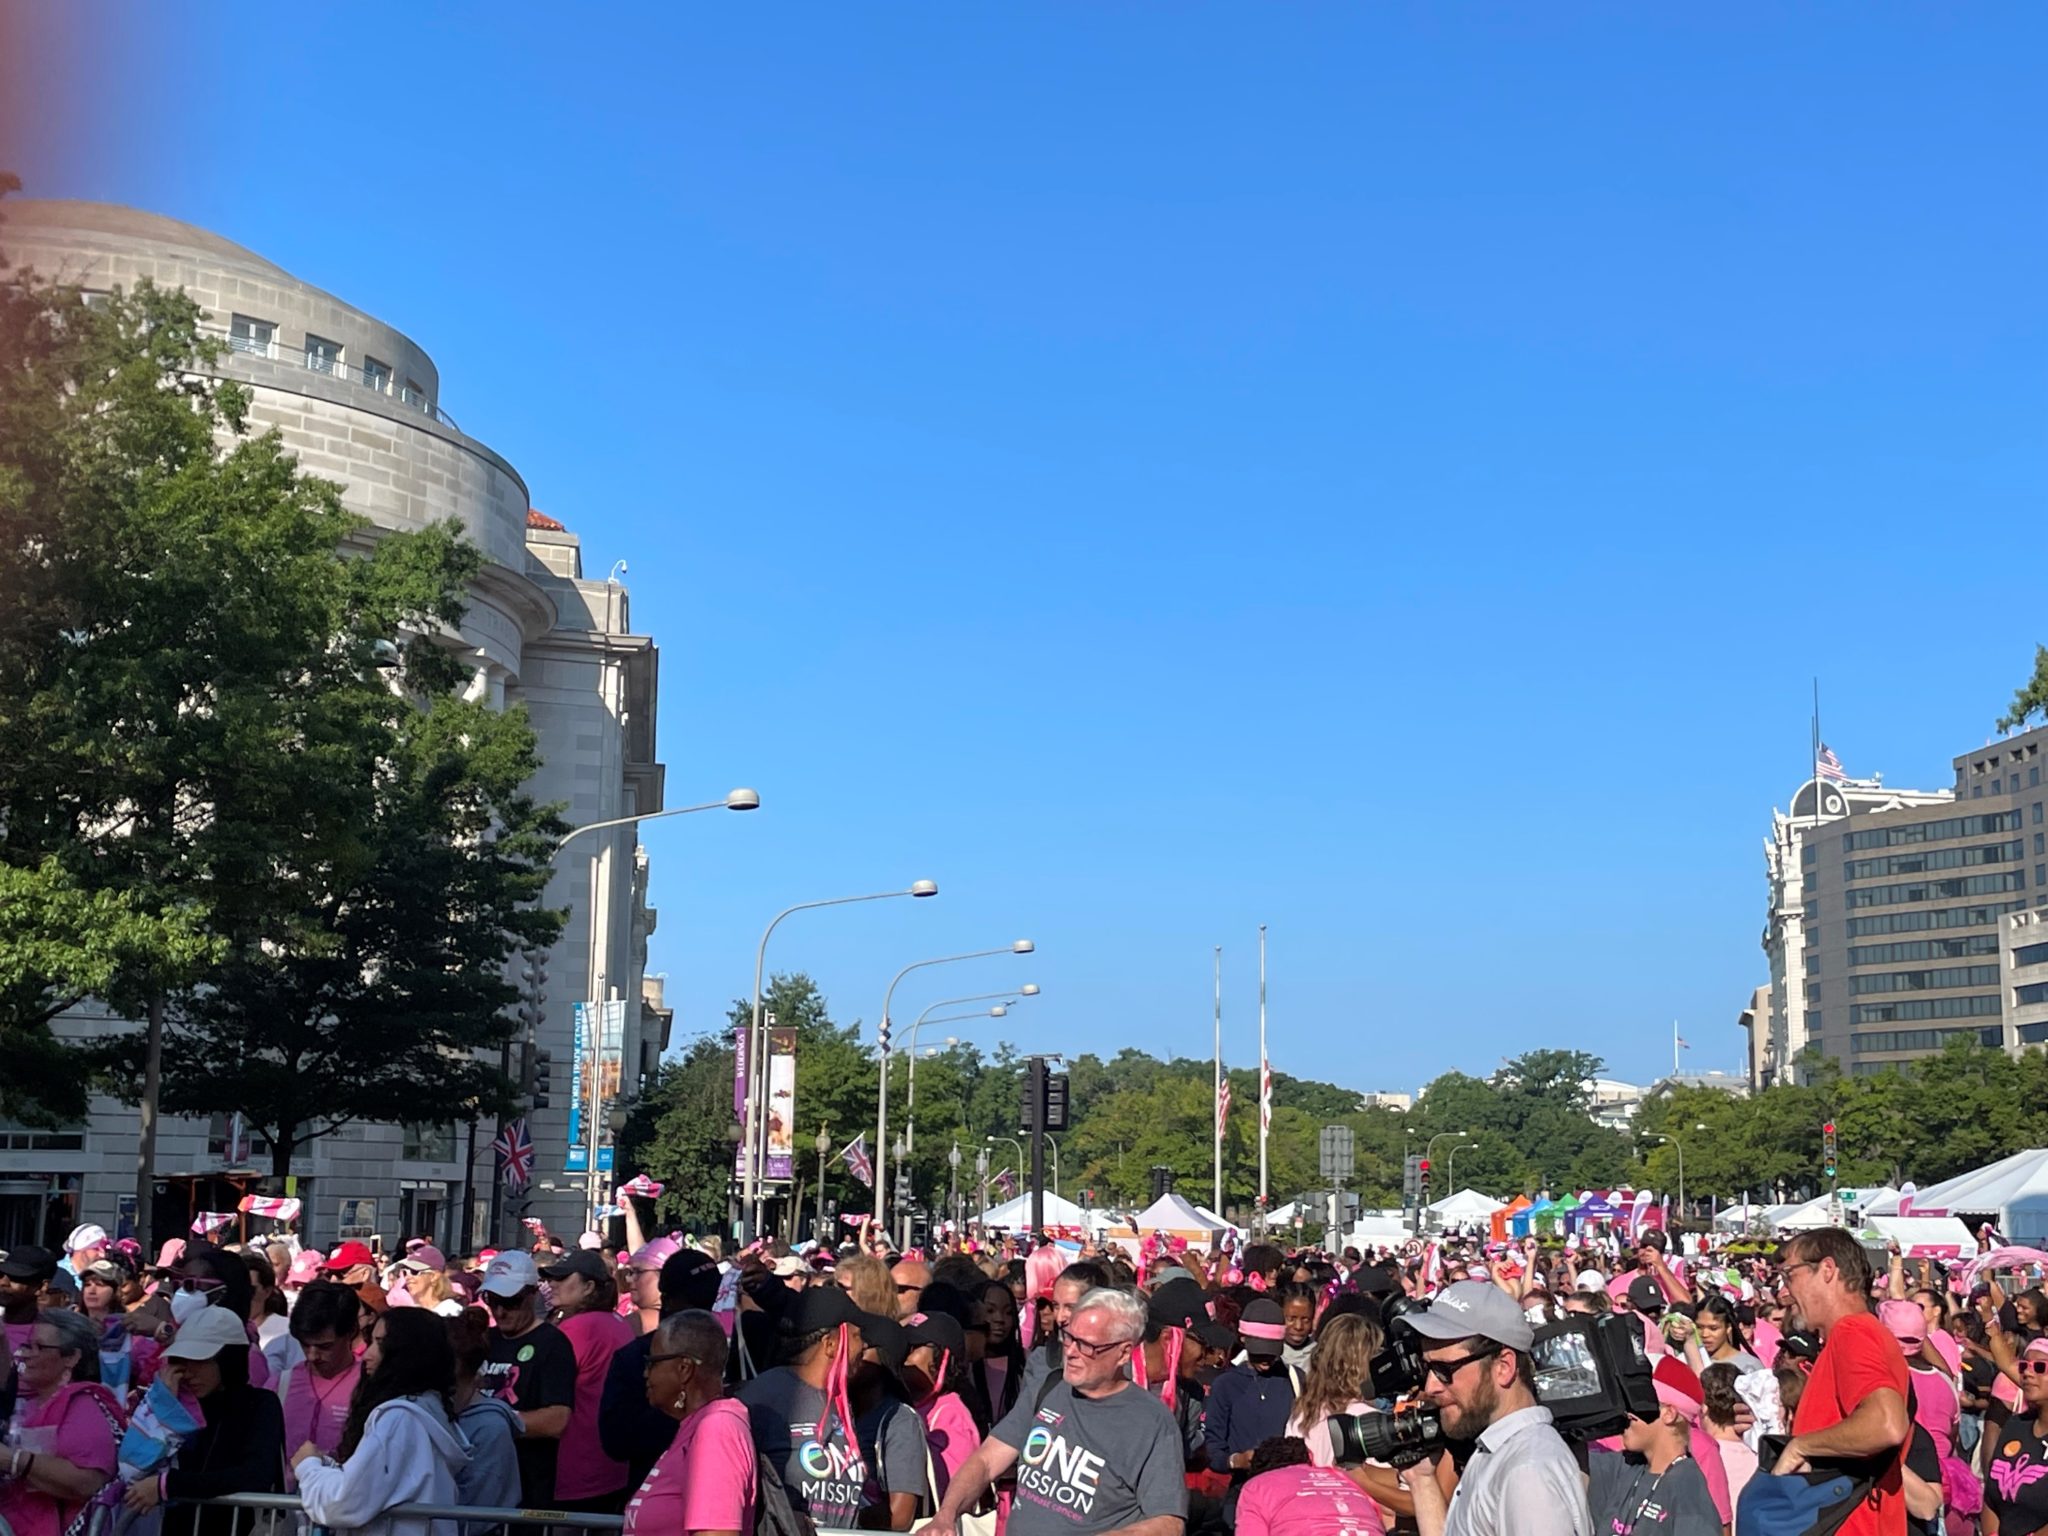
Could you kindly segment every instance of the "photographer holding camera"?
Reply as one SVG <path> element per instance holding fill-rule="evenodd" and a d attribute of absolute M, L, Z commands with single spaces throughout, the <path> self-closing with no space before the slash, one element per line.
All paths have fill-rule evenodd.
<path fill-rule="evenodd" d="M 1425 1401 L 1440 1413 L 1447 1438 L 1477 1442 L 1462 1478 L 1447 1504 L 1429 1459 L 1404 1470 L 1400 1479 L 1413 1498 L 1420 1536 L 1590 1536 L 1592 1523 L 1579 1464 L 1535 1395 L 1532 1360 L 1533 1331 L 1516 1302 L 1491 1282 L 1465 1281 L 1448 1286 L 1426 1311 L 1410 1312 L 1401 1322 L 1426 1343 L 1422 1356 Z"/>

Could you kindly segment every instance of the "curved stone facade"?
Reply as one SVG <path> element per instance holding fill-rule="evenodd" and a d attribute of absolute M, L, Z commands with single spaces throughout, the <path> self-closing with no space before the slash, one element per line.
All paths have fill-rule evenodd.
<path fill-rule="evenodd" d="M 524 541 L 529 490 L 510 462 L 460 431 L 438 406 L 439 374 L 430 356 L 405 334 L 221 237 L 173 219 L 121 207 L 81 202 L 22 200 L 0 205 L 0 255 L 43 276 L 95 292 L 131 287 L 142 278 L 188 293 L 207 310 L 210 329 L 230 345 L 219 368 L 250 389 L 252 429 L 276 429 L 305 469 L 342 485 L 344 504 L 382 528 L 404 531 L 454 517 L 493 562 L 523 577 L 529 565 Z M 551 605 L 536 586 L 522 602 L 497 585 L 475 592 L 464 634 L 502 686 L 519 678 L 522 639 L 549 627 Z M 251 323 L 236 335 L 237 317 Z"/>

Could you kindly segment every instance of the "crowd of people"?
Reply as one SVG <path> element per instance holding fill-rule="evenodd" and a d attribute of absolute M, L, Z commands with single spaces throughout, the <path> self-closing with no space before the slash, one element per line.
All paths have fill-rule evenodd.
<path fill-rule="evenodd" d="M 716 1239 L 552 1240 L 454 1261 L 421 1240 L 389 1260 L 356 1241 L 322 1252 L 280 1242 L 171 1241 L 151 1261 L 88 1224 L 59 1252 L 19 1246 L 0 1259 L 0 1311 L 9 1344 L 0 1382 L 0 1528 L 14 1536 L 81 1536 L 101 1511 L 129 1520 L 229 1493 L 297 1493 L 311 1520 L 338 1531 L 457 1536 L 453 1521 L 404 1514 L 420 1504 L 618 1515 L 629 1534 L 923 1528 L 935 1536 L 1178 1536 L 1191 1530 L 1258 1536 L 1713 1533 L 1838 1529 L 1852 1536 L 2021 1536 L 2048 1527 L 2048 1295 L 2013 1278 L 1879 1254 L 1837 1228 L 1799 1234 L 1767 1253 L 1675 1252 L 1660 1230 L 1603 1245 L 1450 1240 L 1393 1251 L 1291 1251 L 1263 1242 L 1211 1255 L 1152 1240 L 1131 1251 L 1010 1238 L 898 1254 L 871 1228 L 836 1248 L 765 1243 L 729 1255 Z M 1542 1343 L 1579 1319 L 1628 1343 L 1654 1394 L 1597 1435 L 1563 1435 L 1538 1391 Z M 166 1390 L 191 1424 L 159 1468 L 127 1476 L 123 1430 Z M 200 1502 L 194 1536 L 229 1536 L 229 1510 Z"/>

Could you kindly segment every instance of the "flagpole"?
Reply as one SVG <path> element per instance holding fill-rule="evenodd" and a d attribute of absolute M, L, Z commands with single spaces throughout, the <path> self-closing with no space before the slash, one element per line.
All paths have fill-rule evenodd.
<path fill-rule="evenodd" d="M 1268 1201 L 1268 1126 L 1270 1111 L 1270 1070 L 1268 1056 L 1266 1006 L 1266 946 L 1267 926 L 1262 923 L 1259 927 L 1259 1059 L 1260 1069 L 1259 1092 L 1259 1160 L 1258 1213 L 1262 1229 Z"/>
<path fill-rule="evenodd" d="M 1219 943 L 1214 950 L 1215 1001 L 1214 1006 L 1214 1038 L 1215 1042 L 1213 1107 L 1214 1113 L 1213 1210 L 1219 1217 L 1222 1213 L 1222 1151 L 1223 1145 L 1221 1019 L 1222 1013 L 1221 990 L 1221 959 L 1222 947 Z"/>
<path fill-rule="evenodd" d="M 1673 1047 L 1673 1078 L 1680 1076 L 1680 1041 L 1678 1021 L 1674 1019 L 1672 1027 Z"/>

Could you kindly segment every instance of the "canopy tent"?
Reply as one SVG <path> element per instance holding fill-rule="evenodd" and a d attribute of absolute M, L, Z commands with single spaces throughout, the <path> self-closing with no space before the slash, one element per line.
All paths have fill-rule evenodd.
<path fill-rule="evenodd" d="M 1772 1230 L 1810 1230 L 1844 1223 L 1855 1224 L 1867 1211 L 1864 1201 L 1876 1202 L 1887 1196 L 1895 1197 L 1896 1191 L 1882 1187 L 1869 1191 L 1856 1190 L 1840 1192 L 1840 1212 L 1831 1209 L 1830 1196 L 1822 1195 L 1798 1205 L 1774 1208 L 1765 1215 Z"/>
<path fill-rule="evenodd" d="M 1569 1214 L 1567 1221 L 1569 1228 L 1575 1231 L 1594 1221 L 1615 1221 L 1625 1214 L 1603 1196 L 1594 1194 L 1582 1201 Z"/>
<path fill-rule="evenodd" d="M 1495 1211 L 1490 1218 L 1491 1236 L 1495 1242 L 1504 1242 L 1508 1239 L 1510 1224 L 1519 1213 L 1528 1209 L 1532 1202 L 1526 1194 L 1517 1194 L 1508 1204 Z"/>
<path fill-rule="evenodd" d="M 1580 1199 L 1569 1191 L 1550 1202 L 1549 1208 L 1537 1216 L 1535 1226 L 1538 1231 L 1554 1231 L 1562 1228 L 1570 1214 L 1576 1210 L 1580 1203 Z"/>
<path fill-rule="evenodd" d="M 1141 1234 L 1148 1235 L 1160 1231 L 1206 1243 L 1232 1229 L 1229 1224 L 1200 1210 L 1178 1193 L 1168 1192 L 1135 1216 L 1133 1224 Z"/>
<path fill-rule="evenodd" d="M 1963 1222 L 1954 1217 L 1900 1216 L 1872 1216 L 1865 1219 L 1865 1233 L 1881 1240 L 1898 1242 L 1906 1259 L 1970 1259 L 1976 1256 L 1979 1245 Z"/>
<path fill-rule="evenodd" d="M 1359 1218 L 1344 1234 L 1344 1242 L 1363 1251 L 1370 1247 L 1397 1248 L 1409 1241 L 1413 1234 L 1406 1222 L 1396 1217 L 1381 1215 L 1366 1215 Z"/>
<path fill-rule="evenodd" d="M 1746 1230 L 1753 1218 L 1761 1223 L 1766 1214 L 1766 1208 L 1752 1203 L 1738 1203 L 1721 1209 L 1714 1215 L 1713 1224 L 1717 1231 L 1732 1232 Z"/>
<path fill-rule="evenodd" d="M 1031 1198 L 1027 1192 L 981 1213 L 975 1220 L 982 1226 L 1017 1231 L 1027 1228 L 1031 1220 Z M 1044 1224 L 1057 1227 L 1091 1228 L 1096 1215 L 1050 1191 L 1044 1191 L 1042 1209 Z"/>
<path fill-rule="evenodd" d="M 1529 1204 L 1511 1218 L 1510 1225 L 1514 1237 L 1527 1237 L 1536 1229 L 1536 1224 L 1554 1210 L 1554 1202 L 1546 1198 Z"/>
<path fill-rule="evenodd" d="M 1970 1222 L 1989 1218 L 2011 1243 L 2048 1247 L 2048 1149 L 2029 1149 L 1921 1190 L 1912 1197 L 1912 1214 L 1951 1215 Z"/>
<path fill-rule="evenodd" d="M 1193 1209 L 1198 1217 L 1214 1226 L 1217 1230 L 1231 1233 L 1241 1238 L 1245 1235 L 1243 1230 L 1231 1222 L 1203 1206 L 1194 1205 Z"/>
<path fill-rule="evenodd" d="M 1501 1202 L 1468 1187 L 1430 1205 L 1428 1209 L 1444 1223 L 1486 1220 L 1503 1207 Z"/>

